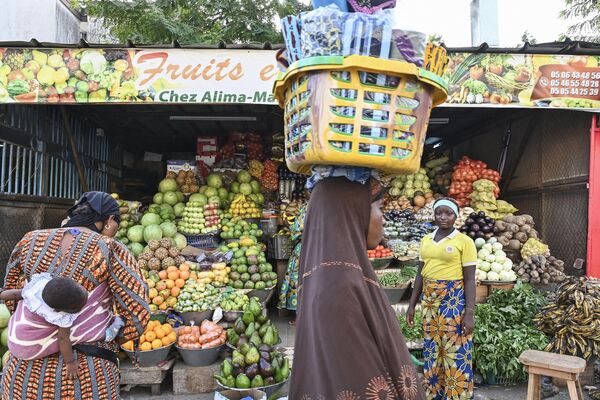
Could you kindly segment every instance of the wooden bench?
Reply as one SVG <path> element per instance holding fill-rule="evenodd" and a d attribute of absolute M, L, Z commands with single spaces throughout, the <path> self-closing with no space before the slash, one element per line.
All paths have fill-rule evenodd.
<path fill-rule="evenodd" d="M 569 356 L 534 350 L 527 350 L 522 353 L 517 360 L 524 365 L 526 371 L 529 375 L 527 400 L 540 400 L 540 376 L 546 376 L 564 379 L 567 383 L 569 394 L 571 400 L 583 400 L 583 394 L 580 387 L 579 376 L 586 368 L 586 361 L 579 357 Z"/>

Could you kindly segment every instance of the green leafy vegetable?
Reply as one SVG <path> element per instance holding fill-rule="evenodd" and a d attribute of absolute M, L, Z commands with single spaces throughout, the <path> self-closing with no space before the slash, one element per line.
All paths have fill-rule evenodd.
<path fill-rule="evenodd" d="M 521 365 L 516 358 L 526 349 L 542 350 L 548 343 L 548 338 L 533 325 L 533 318 L 546 303 L 545 297 L 528 285 L 518 282 L 512 291 L 496 290 L 489 296 L 486 304 L 477 304 L 475 314 L 474 351 L 474 363 L 477 370 L 485 376 L 489 373 L 511 379 L 524 380 L 526 376 Z"/>
<path fill-rule="evenodd" d="M 416 311 L 414 318 L 414 326 L 409 326 L 406 320 L 406 315 L 399 315 L 398 318 L 399 323 L 405 339 L 407 341 L 414 341 L 423 340 L 424 336 L 423 331 L 423 324 L 422 315 L 420 311 Z"/>
<path fill-rule="evenodd" d="M 399 272 L 387 272 L 383 274 L 379 277 L 379 281 L 382 286 L 385 287 L 391 288 L 400 286 L 409 282 L 416 277 L 417 273 L 417 267 L 405 267 Z"/>

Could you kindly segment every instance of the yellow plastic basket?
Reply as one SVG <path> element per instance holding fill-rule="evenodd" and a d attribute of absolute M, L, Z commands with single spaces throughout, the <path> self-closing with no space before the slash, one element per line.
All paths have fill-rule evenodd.
<path fill-rule="evenodd" d="M 413 173 L 419 167 L 431 109 L 445 101 L 447 97 L 446 85 L 438 75 L 409 63 L 354 55 L 347 57 L 314 57 L 301 60 L 291 66 L 275 83 L 274 94 L 284 112 L 285 124 L 285 153 L 287 165 L 293 172 L 309 174 L 312 165 L 344 165 L 368 167 L 392 173 Z"/>

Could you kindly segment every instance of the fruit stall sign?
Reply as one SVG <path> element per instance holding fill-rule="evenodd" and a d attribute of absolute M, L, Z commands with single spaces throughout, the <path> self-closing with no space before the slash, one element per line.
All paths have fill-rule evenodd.
<path fill-rule="evenodd" d="M 271 90 L 278 71 L 274 50 L 150 49 L 41 49 L 0 48 L 0 103 L 122 103 L 153 102 L 157 103 L 276 104 Z M 449 63 L 444 76 L 449 85 L 449 95 L 445 106 L 476 107 L 540 107 L 600 109 L 600 56 L 543 55 L 471 53 L 449 52 Z"/>
<path fill-rule="evenodd" d="M 0 103 L 103 103 L 107 102 L 120 103 L 147 102 L 174 103 L 227 103 L 272 104 L 276 103 L 271 93 L 274 80 L 278 72 L 274 51 L 232 50 L 148 49 L 36 49 L 0 48 Z"/>
<path fill-rule="evenodd" d="M 446 104 L 455 105 L 531 107 L 575 108 L 600 110 L 600 56 L 585 56 L 529 54 L 492 54 L 450 53 L 448 66 L 444 76 L 449 83 L 449 96 Z"/>

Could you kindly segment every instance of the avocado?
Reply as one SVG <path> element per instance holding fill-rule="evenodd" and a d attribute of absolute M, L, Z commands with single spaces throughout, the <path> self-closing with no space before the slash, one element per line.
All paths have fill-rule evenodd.
<path fill-rule="evenodd" d="M 246 368 L 245 373 L 248 377 L 248 378 L 252 379 L 259 374 L 260 371 L 259 368 L 258 364 L 255 363 L 250 365 Z"/>
<path fill-rule="evenodd" d="M 251 384 L 251 382 L 249 378 L 244 374 L 241 374 L 237 376 L 235 383 L 235 387 L 238 388 L 243 389 L 250 388 Z"/>
<path fill-rule="evenodd" d="M 274 375 L 274 371 L 273 366 L 264 358 L 260 360 L 259 365 L 261 374 L 265 377 L 269 377 Z"/>

